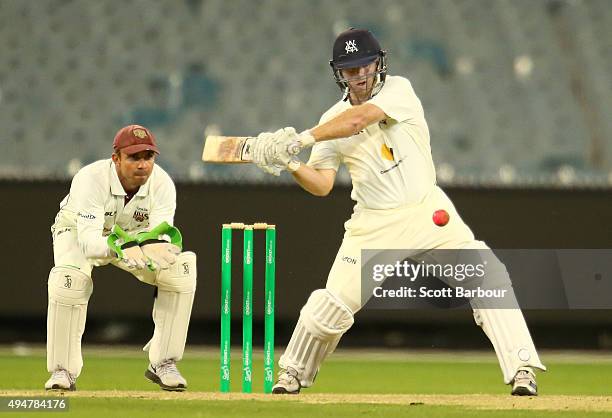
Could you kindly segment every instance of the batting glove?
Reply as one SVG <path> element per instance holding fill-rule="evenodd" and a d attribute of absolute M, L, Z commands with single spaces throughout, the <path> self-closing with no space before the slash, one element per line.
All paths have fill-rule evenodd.
<path fill-rule="evenodd" d="M 283 167 L 273 163 L 271 158 L 269 156 L 273 153 L 272 151 L 275 145 L 275 141 L 279 131 L 273 133 L 265 132 L 258 135 L 252 146 L 252 154 L 253 162 L 261 169 L 265 172 L 272 175 L 279 176 L 283 168 Z"/>
<path fill-rule="evenodd" d="M 271 146 L 273 139 L 273 134 L 268 132 L 264 132 L 259 134 L 256 138 L 252 146 L 252 162 L 259 166 L 268 164 L 266 160 L 266 152 L 267 148 Z"/>

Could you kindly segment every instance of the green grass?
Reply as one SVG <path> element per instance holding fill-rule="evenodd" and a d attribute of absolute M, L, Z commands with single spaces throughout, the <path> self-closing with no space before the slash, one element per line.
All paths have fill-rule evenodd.
<path fill-rule="evenodd" d="M 454 394 L 480 393 L 499 394 L 507 393 L 509 389 L 502 381 L 501 373 L 497 364 L 489 362 L 405 361 L 382 361 L 336 360 L 332 357 L 322 369 L 315 384 L 307 393 L 410 393 L 433 394 L 437 393 Z M 612 375 L 612 363 L 595 364 L 547 363 L 550 372 L 538 373 L 538 383 L 542 393 L 552 395 L 612 395 L 612 385 L 609 380 Z M 78 381 L 78 388 L 84 390 L 157 390 L 157 386 L 150 383 L 143 377 L 147 364 L 146 358 L 98 357 L 85 356 L 83 372 Z M 41 388 L 48 376 L 44 358 L 37 356 L 22 356 L 0 355 L 0 368 L 5 376 L 11 376 L 9 381 L 0 382 L 0 389 L 12 389 L 35 390 Z M 188 378 L 191 390 L 208 392 L 218 390 L 218 360 L 208 357 L 186 358 L 180 363 L 181 372 Z M 254 392 L 262 391 L 262 367 L 256 356 L 254 367 Z M 240 390 L 240 371 L 239 356 L 232 364 L 232 390 Z"/>
<path fill-rule="evenodd" d="M 393 417 L 397 416 L 424 417 L 595 417 L 612 416 L 611 411 L 569 411 L 513 409 L 508 410 L 472 409 L 462 406 L 418 404 L 414 405 L 380 404 L 349 402 L 314 404 L 274 398 L 272 402 L 260 399 L 204 400 L 180 399 L 181 394 L 173 394 L 171 399 L 104 398 L 100 393 L 94 398 L 71 398 L 71 412 L 61 416 L 114 417 L 128 416 L 152 418 L 166 416 L 195 417 L 311 417 L 319 415 L 334 417 Z M 314 386 L 304 393 L 367 394 L 493 394 L 507 400 L 509 387 L 503 384 L 498 364 L 488 357 L 468 356 L 461 358 L 451 355 L 420 359 L 418 353 L 405 356 L 396 353 L 388 358 L 363 354 L 333 357 L 326 362 Z M 133 351 L 85 352 L 84 368 L 77 385 L 80 391 L 150 391 L 152 395 L 161 391 L 142 376 L 147 364 L 146 356 L 134 347 Z M 576 362 L 558 359 L 548 362 L 544 356 L 549 372 L 537 374 L 542 397 L 533 401 L 542 401 L 547 395 L 612 396 L 612 362 L 598 359 Z M 0 380 L 0 391 L 31 391 L 40 390 L 48 376 L 43 353 L 39 350 L 29 355 L 16 356 L 0 349 L 0 369 L 4 378 Z M 179 366 L 189 382 L 189 394 L 200 392 L 214 392 L 218 390 L 218 362 L 215 352 L 207 353 L 188 353 Z M 240 357 L 236 354 L 232 369 L 232 390 L 240 391 Z M 262 372 L 261 357 L 255 356 L 254 392 L 262 391 Z M 41 416 L 36 413 L 18 416 Z"/>
<path fill-rule="evenodd" d="M 353 418 L 358 417 L 376 418 L 409 417 L 413 418 L 446 417 L 450 418 L 461 417 L 490 417 L 494 418 L 513 417 L 533 418 L 538 417 L 605 417 L 610 415 L 606 413 L 565 411 L 535 411 L 526 410 L 506 411 L 484 410 L 467 410 L 461 407 L 437 406 L 403 406 L 397 405 L 335 404 L 310 405 L 291 402 L 276 402 L 272 403 L 251 401 L 189 401 L 173 400 L 167 401 L 129 399 L 125 400 L 95 398 L 91 399 L 71 399 L 70 412 L 61 416 L 70 415 L 88 417 L 132 417 L 136 418 L 167 417 L 191 417 L 214 418 L 223 417 L 270 418 L 307 417 Z M 19 414 L 20 417 L 41 417 L 40 413 Z"/>
<path fill-rule="evenodd" d="M 501 372 L 497 363 L 463 363 L 449 362 L 423 363 L 410 361 L 404 362 L 389 362 L 367 363 L 356 361 L 352 362 L 331 362 L 325 366 L 314 390 L 325 392 L 348 393 L 352 392 L 363 393 L 415 393 L 432 394 L 436 393 L 455 394 L 477 393 L 504 394 L 509 392 L 509 387 L 503 384 Z M 547 363 L 547 368 L 553 372 L 538 373 L 538 384 L 543 394 L 612 395 L 612 387 L 610 380 L 612 373 L 612 364 L 599 365 L 595 364 L 585 364 Z M 347 385 L 345 381 L 350 381 L 352 385 Z M 337 379 L 341 375 L 344 379 Z"/>

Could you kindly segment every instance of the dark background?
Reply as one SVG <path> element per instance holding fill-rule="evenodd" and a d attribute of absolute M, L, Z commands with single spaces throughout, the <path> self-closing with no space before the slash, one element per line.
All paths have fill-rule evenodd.
<path fill-rule="evenodd" d="M 298 315 L 310 292 L 323 286 L 343 235 L 343 223 L 351 214 L 350 188 L 335 188 L 327 198 L 315 198 L 295 186 L 265 187 L 178 183 L 178 205 L 175 223 L 183 231 L 185 249 L 194 250 L 198 256 L 198 284 L 189 339 L 190 343 L 217 344 L 220 291 L 220 229 L 222 223 L 234 221 L 249 222 L 262 221 L 277 224 L 277 262 L 276 311 L 278 344 L 285 345 Z M 583 190 L 551 189 L 490 189 L 463 187 L 444 188 L 476 236 L 495 248 L 612 248 L 612 191 L 603 189 Z M 1 209 L 5 223 L 3 227 L 1 264 L 3 268 L 0 310 L 0 342 L 45 342 L 46 280 L 53 261 L 50 228 L 61 200 L 69 189 L 69 182 L 43 182 L 1 181 L 0 185 Z M 484 335 L 474 324 L 470 311 L 362 311 L 357 316 L 356 324 L 345 338 L 346 345 L 474 348 L 488 344 Z M 94 269 L 94 294 L 90 300 L 85 341 L 108 343 L 146 342 L 152 330 L 151 312 L 153 289 L 124 272 L 111 266 Z M 524 312 L 536 343 L 542 347 L 571 348 L 612 348 L 612 311 L 545 311 Z M 234 233 L 234 249 L 233 328 L 235 341 L 239 341 L 241 296 L 241 234 Z M 255 335 L 260 334 L 263 309 L 263 233 L 255 244 L 256 288 L 254 295 Z"/>

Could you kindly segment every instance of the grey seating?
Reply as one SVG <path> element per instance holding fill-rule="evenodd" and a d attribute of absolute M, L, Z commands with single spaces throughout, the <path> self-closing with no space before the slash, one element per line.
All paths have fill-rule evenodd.
<path fill-rule="evenodd" d="M 408 76 L 422 101 L 429 124 L 434 158 L 442 173 L 442 181 L 527 184 L 556 181 L 560 173 L 576 172 L 576 178 L 607 179 L 612 171 L 612 11 L 608 0 L 543 1 L 523 0 L 381 0 L 376 8 L 365 0 L 290 2 L 283 1 L 161 0 L 144 4 L 143 0 L 116 2 L 3 0 L 0 9 L 0 177 L 69 177 L 74 167 L 109 155 L 112 136 L 124 123 L 145 123 L 157 134 L 163 154 L 160 160 L 177 179 L 227 183 L 290 183 L 289 177 L 273 178 L 250 166 L 228 167 L 201 164 L 200 158 L 205 130 L 213 127 L 226 135 L 250 135 L 291 125 L 300 130 L 315 126 L 321 113 L 341 97 L 327 65 L 334 34 L 350 26 L 369 26 L 389 52 L 390 73 Z M 337 182 L 348 184 L 349 178 L 343 171 Z"/>

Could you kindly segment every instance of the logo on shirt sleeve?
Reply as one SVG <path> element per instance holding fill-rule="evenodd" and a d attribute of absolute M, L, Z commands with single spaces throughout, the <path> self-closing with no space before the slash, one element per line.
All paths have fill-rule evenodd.
<path fill-rule="evenodd" d="M 97 219 L 96 218 L 94 214 L 88 213 L 78 212 L 78 216 L 84 219 L 91 220 Z"/>

